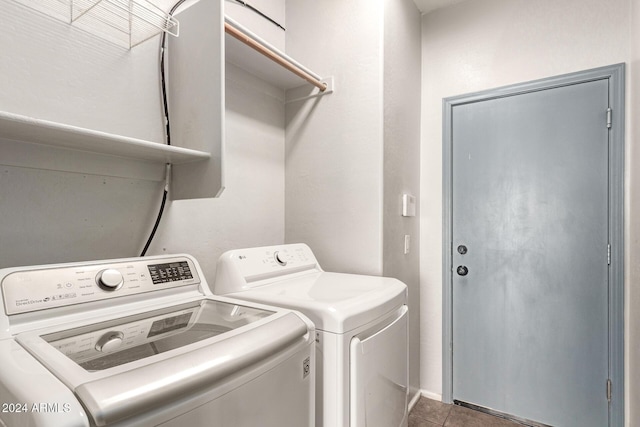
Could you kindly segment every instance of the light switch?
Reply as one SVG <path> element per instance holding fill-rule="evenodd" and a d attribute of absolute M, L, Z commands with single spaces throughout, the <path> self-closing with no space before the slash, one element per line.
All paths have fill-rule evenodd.
<path fill-rule="evenodd" d="M 410 250 L 410 235 L 405 235 L 404 238 L 404 255 L 409 254 Z"/>
<path fill-rule="evenodd" d="M 414 217 L 416 214 L 416 197 L 409 194 L 403 194 L 402 199 L 402 216 L 409 217 Z"/>

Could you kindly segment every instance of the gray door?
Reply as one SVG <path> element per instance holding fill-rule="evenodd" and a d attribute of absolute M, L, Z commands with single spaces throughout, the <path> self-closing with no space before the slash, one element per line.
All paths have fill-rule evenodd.
<path fill-rule="evenodd" d="M 452 108 L 452 256 L 453 399 L 554 426 L 608 426 L 608 404 L 605 390 L 608 372 L 608 131 L 606 124 L 610 85 L 606 79 L 592 81 L 458 105 Z"/>

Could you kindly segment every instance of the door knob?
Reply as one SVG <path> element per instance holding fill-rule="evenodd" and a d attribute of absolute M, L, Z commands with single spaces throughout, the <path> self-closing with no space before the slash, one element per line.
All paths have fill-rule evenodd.
<path fill-rule="evenodd" d="M 466 266 L 462 266 L 462 265 L 457 267 L 457 274 L 461 276 L 466 276 L 468 273 L 468 269 Z"/>

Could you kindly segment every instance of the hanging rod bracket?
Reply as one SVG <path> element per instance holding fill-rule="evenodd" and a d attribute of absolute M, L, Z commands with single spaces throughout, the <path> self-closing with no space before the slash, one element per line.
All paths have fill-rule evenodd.
<path fill-rule="evenodd" d="M 318 97 L 333 93 L 335 89 L 334 79 L 333 75 L 319 80 L 325 84 L 325 89 L 326 90 L 322 91 L 318 88 L 313 88 L 313 91 L 307 95 L 299 97 L 292 99 L 286 99 L 285 103 L 287 104 L 295 102 L 302 101 L 309 99 Z"/>

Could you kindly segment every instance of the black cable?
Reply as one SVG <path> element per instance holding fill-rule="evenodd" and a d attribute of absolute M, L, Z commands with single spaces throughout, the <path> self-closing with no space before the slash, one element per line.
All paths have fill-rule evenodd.
<path fill-rule="evenodd" d="M 171 136 L 169 116 L 168 102 L 166 86 L 165 67 L 165 58 L 166 32 L 162 32 L 160 43 L 160 67 L 161 87 L 163 111 L 165 119 L 165 136 L 167 145 L 171 145 Z M 176 10 L 185 0 L 180 0 L 170 9 L 169 15 L 172 17 Z"/>
<path fill-rule="evenodd" d="M 171 136 L 169 116 L 168 102 L 166 86 L 165 67 L 165 55 L 166 35 L 163 31 L 160 42 L 160 67 L 161 87 L 163 111 L 165 118 L 165 136 L 167 145 L 171 145 Z M 154 237 L 162 217 L 169 189 L 169 184 L 170 164 L 167 164 L 165 180 L 165 185 L 162 200 L 155 224 L 143 249 L 140 256 L 144 257 Z M 170 10 L 169 15 L 172 17 L 175 11 L 185 0 L 179 0 Z"/>
<path fill-rule="evenodd" d="M 166 85 L 165 64 L 166 33 L 164 31 L 161 36 L 160 45 L 160 73 L 163 113 L 165 118 L 165 137 L 167 145 L 171 145 L 171 133 L 169 115 L 168 101 Z M 168 183 L 170 171 L 170 164 L 167 164 L 165 183 L 161 205 L 153 228 L 142 252 L 141 257 L 145 255 L 154 237 L 162 217 L 168 193 L 169 185 Z M 280 28 L 286 31 L 284 27 L 274 20 L 256 8 L 242 0 L 234 0 L 271 22 Z M 174 4 L 169 13 L 169 16 L 172 16 L 180 5 L 187 0 L 180 0 Z"/>
<path fill-rule="evenodd" d="M 154 237 L 160 222 L 164 209 L 165 204 L 167 197 L 168 191 L 165 189 L 163 192 L 162 202 L 160 208 L 155 224 L 151 233 L 140 256 L 143 257 L 146 253 Z"/>
<path fill-rule="evenodd" d="M 258 9 L 242 0 L 232 0 L 242 5 L 266 19 L 284 31 L 286 31 L 286 30 L 283 26 L 273 19 Z"/>

